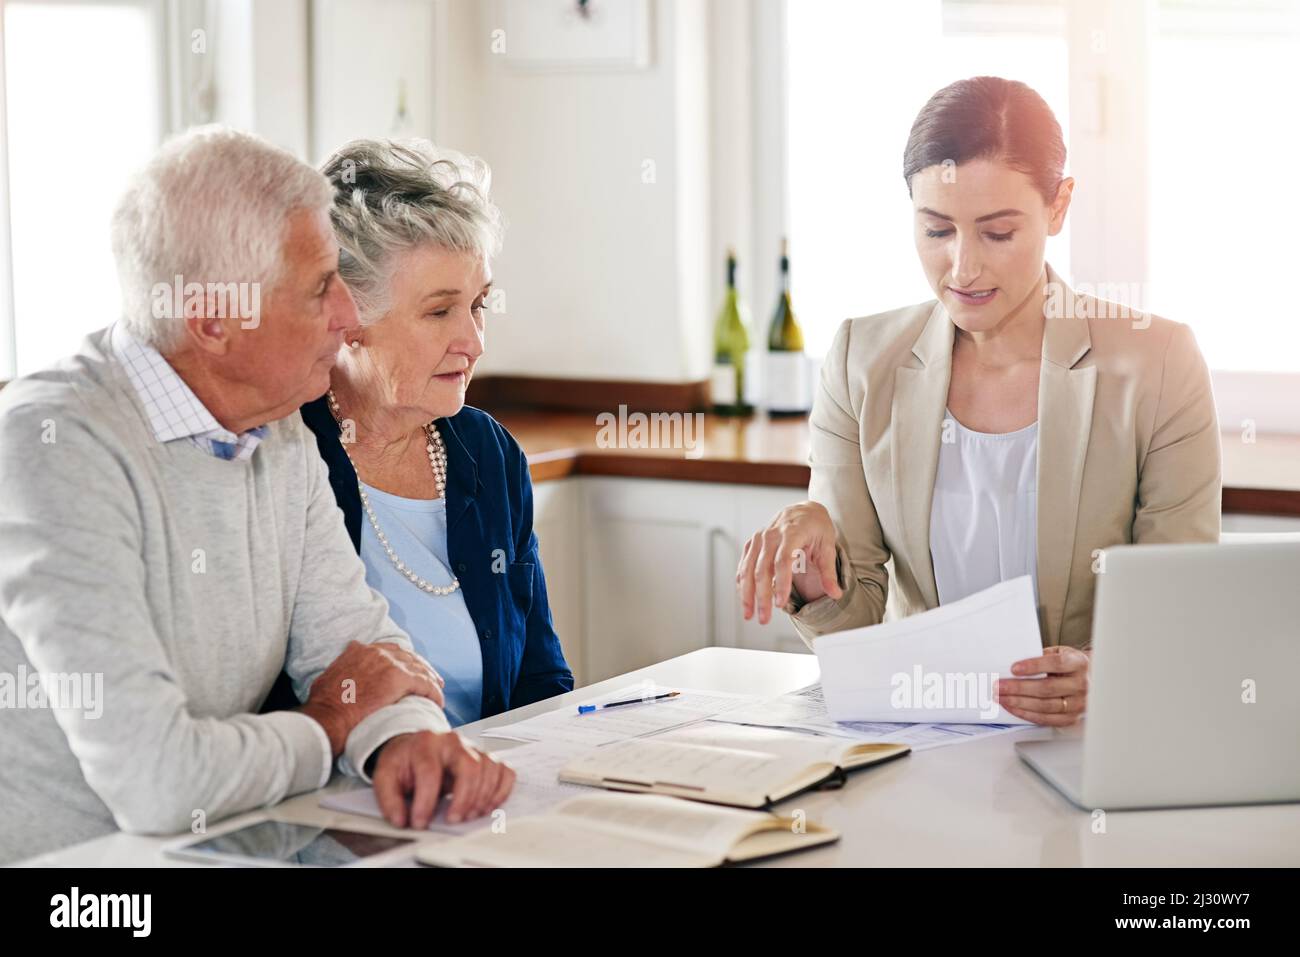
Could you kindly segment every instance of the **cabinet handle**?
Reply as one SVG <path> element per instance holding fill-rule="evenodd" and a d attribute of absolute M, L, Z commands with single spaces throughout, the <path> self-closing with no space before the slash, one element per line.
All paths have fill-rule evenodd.
<path fill-rule="evenodd" d="M 717 581 L 714 577 L 715 542 L 720 535 L 729 542 L 726 529 L 720 526 L 710 526 L 706 532 L 706 567 L 708 580 L 707 597 L 707 613 L 708 621 L 707 642 L 709 647 L 718 646 L 717 622 L 719 611 L 719 596 L 717 590 Z M 722 646 L 727 647 L 734 647 L 736 643 L 734 629 L 732 635 Z"/>

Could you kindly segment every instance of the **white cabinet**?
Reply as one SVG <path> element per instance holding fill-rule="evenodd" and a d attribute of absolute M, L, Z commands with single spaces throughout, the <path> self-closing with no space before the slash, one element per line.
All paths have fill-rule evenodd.
<path fill-rule="evenodd" d="M 578 684 L 586 683 L 582 625 L 583 569 L 581 560 L 582 548 L 581 479 L 568 478 L 538 483 L 534 486 L 534 530 L 539 540 L 539 553 L 547 583 L 547 593 L 555 629 L 560 639 L 563 651 Z"/>
<path fill-rule="evenodd" d="M 586 681 L 597 681 L 716 643 L 720 633 L 729 638 L 729 615 L 721 577 L 734 550 L 728 541 L 732 531 L 730 493 L 725 486 L 687 482 L 613 478 L 583 479 L 584 519 L 583 537 L 584 633 Z"/>
<path fill-rule="evenodd" d="M 743 621 L 734 581 L 742 544 L 784 506 L 806 498 L 802 489 L 611 477 L 576 477 L 537 483 L 534 488 L 534 520 L 555 628 L 580 686 L 711 645 L 800 652 L 808 651 L 785 615 L 778 611 L 767 625 Z"/>
<path fill-rule="evenodd" d="M 1233 534 L 1288 533 L 1293 534 L 1300 533 L 1300 518 L 1288 516 L 1271 516 L 1248 514 L 1226 514 L 1222 516 L 1221 531 L 1226 534 Z"/>
<path fill-rule="evenodd" d="M 766 626 L 742 621 L 734 580 L 742 543 L 785 504 L 803 499 L 803 490 L 627 478 L 581 477 L 537 485 L 535 520 L 556 628 L 580 684 L 586 684 L 711 645 L 798 651 L 807 650 L 784 615 L 779 614 Z"/>

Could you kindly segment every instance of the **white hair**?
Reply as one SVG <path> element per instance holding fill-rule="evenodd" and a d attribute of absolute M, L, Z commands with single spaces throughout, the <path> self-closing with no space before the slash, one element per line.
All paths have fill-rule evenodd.
<path fill-rule="evenodd" d="M 480 159 L 436 147 L 426 140 L 355 140 L 341 147 L 321 167 L 336 192 L 331 216 L 340 251 L 340 274 L 352 293 L 363 326 L 380 320 L 390 307 L 391 282 L 397 256 L 406 249 L 428 244 L 444 249 L 476 255 L 486 262 L 500 250 L 502 227 L 500 212 L 489 198 L 491 176 L 489 167 Z"/>
<path fill-rule="evenodd" d="M 327 178 L 293 155 L 250 134 L 218 126 L 196 127 L 171 139 L 134 178 L 116 208 L 112 221 L 112 244 L 121 286 L 124 323 L 134 337 L 166 353 L 182 341 L 184 324 L 168 315 L 158 315 L 154 305 L 158 287 L 181 283 L 258 283 L 263 299 L 280 277 L 289 214 L 299 210 L 327 210 L 334 195 Z"/>

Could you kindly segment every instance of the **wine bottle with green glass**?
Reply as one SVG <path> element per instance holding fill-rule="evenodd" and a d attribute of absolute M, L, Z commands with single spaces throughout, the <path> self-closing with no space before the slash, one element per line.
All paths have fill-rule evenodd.
<path fill-rule="evenodd" d="M 714 327 L 714 362 L 711 380 L 711 402 L 715 413 L 726 415 L 743 415 L 753 411 L 745 399 L 745 365 L 750 343 L 744 308 L 736 287 L 736 257 L 733 250 L 728 250 L 726 265 L 726 291 L 724 301 Z"/>

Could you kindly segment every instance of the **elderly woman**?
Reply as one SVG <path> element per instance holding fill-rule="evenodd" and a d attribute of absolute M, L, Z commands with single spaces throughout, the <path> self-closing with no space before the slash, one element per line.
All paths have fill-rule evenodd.
<path fill-rule="evenodd" d="M 360 324 L 347 332 L 327 395 L 302 407 L 303 420 L 314 432 L 349 533 L 365 564 L 367 580 L 389 603 L 391 616 L 445 680 L 445 711 L 453 727 L 571 690 L 574 682 L 554 630 L 532 520 L 532 491 L 527 461 L 513 437 L 487 413 L 465 405 L 465 391 L 484 348 L 485 299 L 491 287 L 490 260 L 500 244 L 500 216 L 488 198 L 489 171 L 481 162 L 439 151 L 426 142 L 355 141 L 338 150 L 322 168 L 337 191 L 330 215 L 340 248 L 339 270 L 357 303 Z"/>

